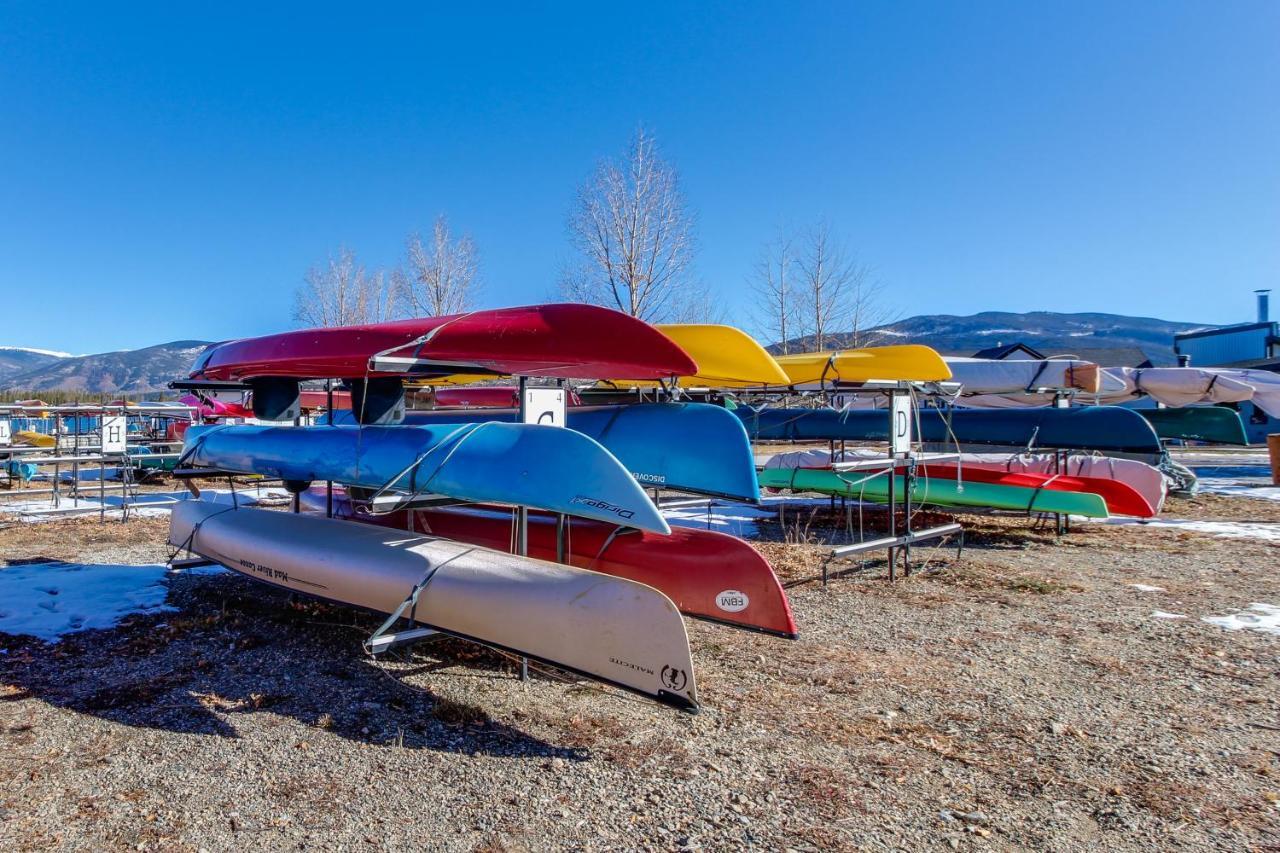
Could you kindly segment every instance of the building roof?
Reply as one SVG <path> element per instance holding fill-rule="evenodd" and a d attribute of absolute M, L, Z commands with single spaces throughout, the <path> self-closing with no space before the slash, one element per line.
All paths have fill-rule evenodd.
<path fill-rule="evenodd" d="M 1039 360 L 1044 359 L 1045 355 L 1026 344 L 1020 342 L 1016 342 L 1011 344 L 982 349 L 970 356 L 974 358 L 1000 360 L 1007 359 L 1021 352 L 1027 358 Z"/>

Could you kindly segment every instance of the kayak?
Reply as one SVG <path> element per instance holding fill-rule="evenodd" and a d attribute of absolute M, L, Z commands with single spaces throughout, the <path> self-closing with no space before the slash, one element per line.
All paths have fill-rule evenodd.
<path fill-rule="evenodd" d="M 633 581 L 441 539 L 317 517 L 250 509 L 238 509 L 202 501 L 183 501 L 171 513 L 169 542 L 251 578 L 292 591 L 385 614 L 396 613 L 416 588 L 421 590 L 413 606 L 404 610 L 418 625 L 522 655 L 634 692 L 686 711 L 698 709 L 686 629 L 675 605 L 657 590 Z"/>
<path fill-rule="evenodd" d="M 50 435 L 32 430 L 17 430 L 12 433 L 11 439 L 14 445 L 23 445 L 37 447 L 51 448 L 56 446 L 57 442 L 55 437 Z"/>
<path fill-rule="evenodd" d="M 297 492 L 313 481 L 332 481 L 370 489 L 392 488 L 403 493 L 441 495 L 465 501 L 511 504 L 582 516 L 666 534 L 671 530 L 638 483 L 609 452 L 589 437 L 565 428 L 509 423 L 470 423 L 427 426 L 364 427 L 338 426 L 285 427 L 252 425 L 192 426 L 187 432 L 180 464 L 281 478 Z"/>
<path fill-rule="evenodd" d="M 1190 440 L 1221 444 L 1247 446 L 1248 440 L 1243 422 L 1237 411 L 1221 406 L 1193 406 L 1184 408 L 1134 409 L 1154 427 L 1156 433 L 1161 439 L 1174 440 Z"/>
<path fill-rule="evenodd" d="M 1062 513 L 1098 518 L 1109 517 L 1104 500 L 1099 495 L 1056 491 L 1011 485 L 1000 485 L 921 476 L 916 478 L 910 502 L 949 507 L 980 507 L 1038 513 Z M 889 474 L 863 471 L 838 472 L 829 468 L 794 468 L 772 467 L 759 472 L 761 487 L 819 493 L 865 500 L 883 502 L 888 500 Z M 905 476 L 894 475 L 895 494 L 901 501 L 905 488 Z"/>
<path fill-rule="evenodd" d="M 785 593 L 767 560 L 746 542 L 723 533 L 675 526 L 668 537 L 591 520 L 567 519 L 567 561 L 570 565 L 644 583 L 661 591 L 687 616 L 789 638 L 798 634 Z M 433 535 L 504 551 L 512 550 L 513 532 L 512 511 L 488 507 L 412 510 L 373 516 L 354 512 L 346 495 L 337 491 L 334 500 L 334 516 Z M 528 556 L 558 562 L 555 515 L 537 512 L 528 514 Z M 303 495 L 305 510 L 324 513 L 326 494 L 313 488 Z"/>
<path fill-rule="evenodd" d="M 943 358 L 932 348 L 921 345 L 896 345 L 869 348 L 775 356 L 776 361 L 787 375 L 791 385 L 821 385 L 858 384 L 875 380 L 898 381 L 944 381 L 950 379 L 952 374 Z"/>
<path fill-rule="evenodd" d="M 239 381 L 261 377 L 300 379 L 364 379 L 391 376 L 444 376 L 461 372 L 575 378 L 621 377 L 655 379 L 697 373 L 697 364 L 669 338 L 642 321 L 612 309 L 580 304 L 548 304 L 355 326 L 311 329 L 212 344 L 197 357 L 189 378 L 216 381 Z"/>
<path fill-rule="evenodd" d="M 643 403 L 613 406 L 571 407 L 566 410 L 566 427 L 598 442 L 621 462 L 641 485 L 752 502 L 759 502 L 752 450 L 741 421 L 719 406 L 696 403 Z M 406 411 L 405 424 L 428 426 L 483 422 L 516 422 L 518 412 L 508 409 Z M 352 416 L 339 414 L 338 422 L 350 422 Z"/>
<path fill-rule="evenodd" d="M 1151 424 L 1133 410 L 1109 405 L 1068 408 L 1006 409 L 955 409 L 945 414 L 938 409 L 920 409 L 915 431 L 917 441 L 942 445 L 987 445 L 1037 449 L 1089 450 L 1160 455 L 1164 450 Z M 737 407 L 732 411 L 742 419 L 752 440 L 811 440 L 888 441 L 890 419 L 887 410 L 858 410 L 767 408 Z"/>

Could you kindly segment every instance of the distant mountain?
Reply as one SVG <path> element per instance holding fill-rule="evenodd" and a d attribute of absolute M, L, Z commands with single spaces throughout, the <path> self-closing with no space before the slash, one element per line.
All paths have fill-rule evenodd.
<path fill-rule="evenodd" d="M 71 357 L 70 353 L 20 347 L 0 346 L 0 384 L 6 383 L 9 377 L 33 370 L 56 362 L 62 359 Z"/>
<path fill-rule="evenodd" d="M 1077 354 L 1087 359 L 1089 352 L 1139 350 L 1156 364 L 1171 364 L 1175 361 L 1172 347 L 1174 334 L 1200 327 L 1196 324 L 1102 313 L 1006 312 L 983 312 L 968 316 L 946 315 L 920 315 L 872 329 L 878 344 L 903 343 L 926 344 L 948 355 L 972 355 L 979 350 L 1021 342 L 1047 355 Z M 812 337 L 792 340 L 789 345 L 790 351 L 804 351 L 812 347 Z M 851 335 L 837 335 L 827 344 L 828 348 L 849 346 Z M 775 344 L 770 351 L 780 351 L 781 347 Z"/>
<path fill-rule="evenodd" d="M 196 355 L 206 346 L 208 342 L 189 340 L 166 343 L 140 349 L 73 357 L 64 355 L 48 356 L 47 360 L 21 371 L 0 374 L 0 390 L 59 390 L 113 393 L 146 393 L 165 390 L 168 382 L 186 375 Z M 0 350 L 0 360 L 12 354 L 15 350 Z"/>

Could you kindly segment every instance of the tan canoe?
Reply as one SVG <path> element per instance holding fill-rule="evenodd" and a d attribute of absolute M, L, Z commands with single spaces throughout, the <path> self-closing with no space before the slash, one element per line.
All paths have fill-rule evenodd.
<path fill-rule="evenodd" d="M 697 707 L 693 670 L 684 623 L 674 604 L 657 589 L 632 581 L 437 538 L 307 516 L 190 501 L 177 505 L 171 515 L 169 542 L 245 575 L 283 588 L 383 613 L 395 612 L 418 584 L 425 582 L 414 609 L 415 621 L 420 625 L 532 658 L 693 712 Z"/>

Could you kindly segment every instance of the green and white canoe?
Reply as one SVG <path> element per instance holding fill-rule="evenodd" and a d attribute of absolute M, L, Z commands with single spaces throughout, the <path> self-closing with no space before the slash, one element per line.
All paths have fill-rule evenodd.
<path fill-rule="evenodd" d="M 1038 513 L 1061 513 L 1096 518 L 1109 517 L 1103 497 L 1091 493 L 1063 492 L 1017 486 L 992 484 L 923 477 L 917 477 L 910 498 L 911 502 L 950 507 L 977 507 Z M 826 468 L 766 468 L 757 472 L 761 488 L 786 489 L 832 495 L 876 502 L 888 502 L 889 473 L 871 473 L 863 471 L 840 472 Z M 903 476 L 897 475 L 894 484 L 896 496 L 901 500 L 905 486 Z"/>

